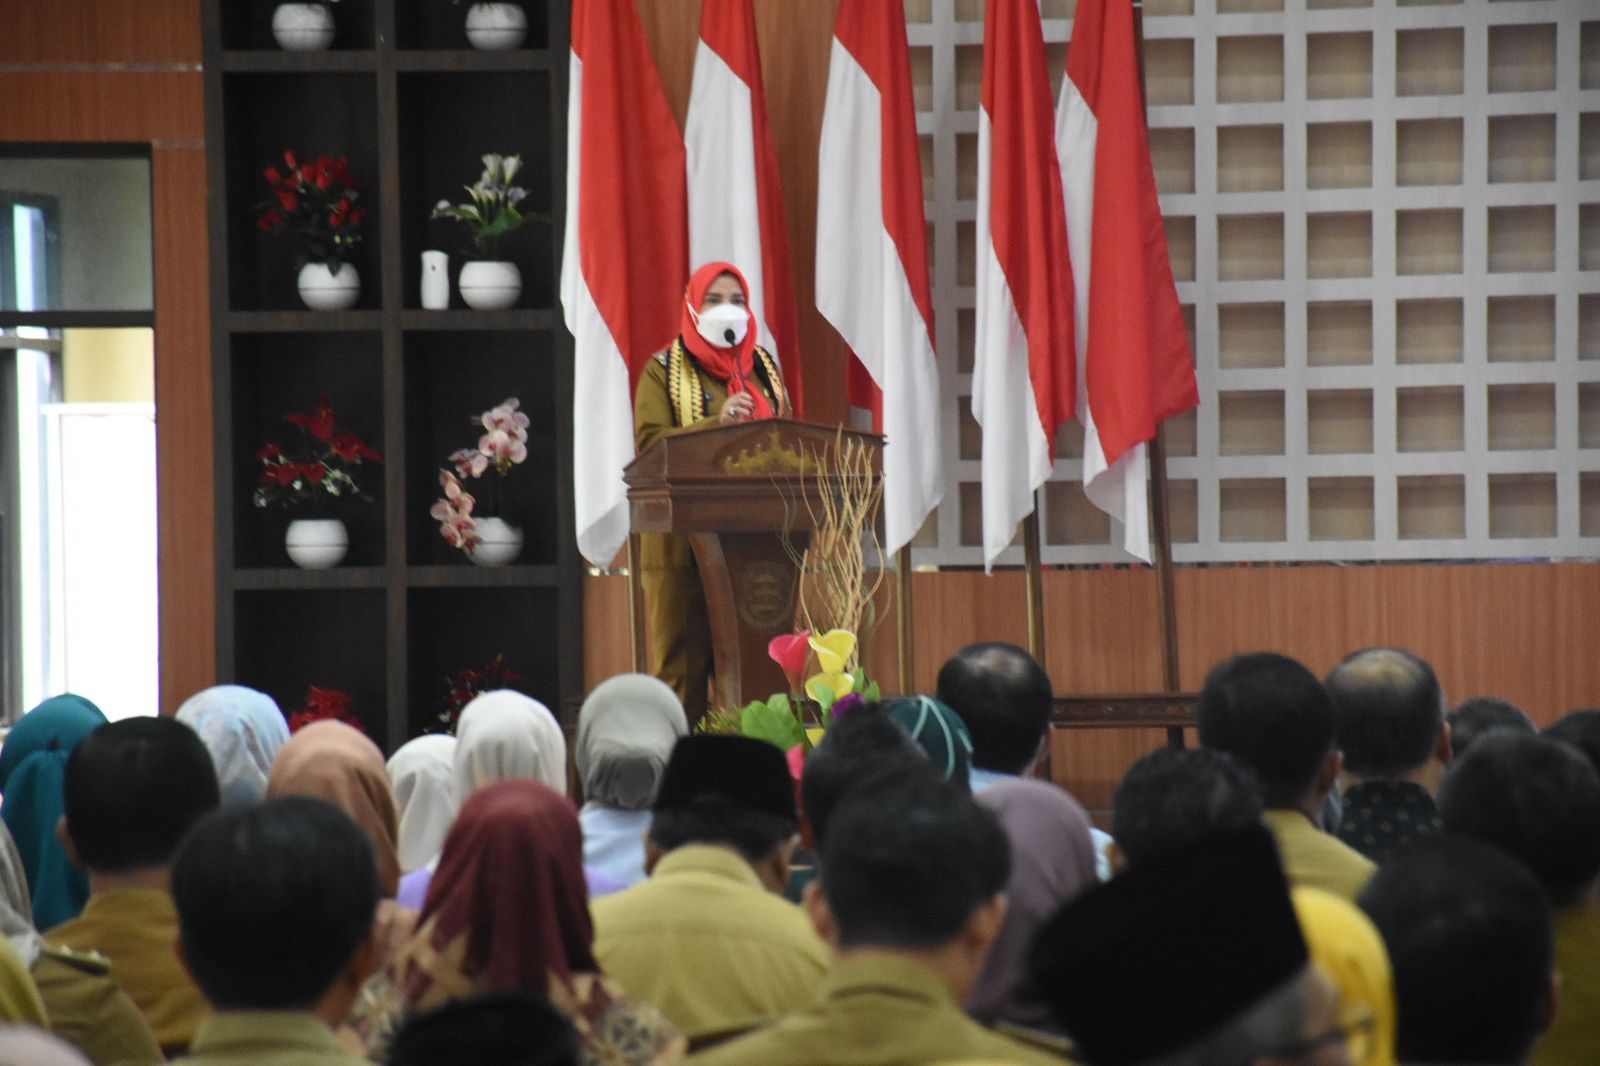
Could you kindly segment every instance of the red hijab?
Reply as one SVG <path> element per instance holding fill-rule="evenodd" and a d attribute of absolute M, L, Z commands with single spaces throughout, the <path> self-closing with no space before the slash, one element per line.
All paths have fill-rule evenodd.
<path fill-rule="evenodd" d="M 733 347 L 715 345 L 706 340 L 697 329 L 699 313 L 707 292 L 715 280 L 723 274 L 733 275 L 748 300 L 749 286 L 741 271 L 729 262 L 708 262 L 694 272 L 688 284 L 680 324 L 680 334 L 687 348 L 706 372 L 726 385 L 729 396 L 748 391 L 754 401 L 752 420 L 771 418 L 775 412 L 761 389 L 750 387 L 749 380 L 755 368 L 755 355 L 758 327 L 753 315 L 743 340 Z"/>

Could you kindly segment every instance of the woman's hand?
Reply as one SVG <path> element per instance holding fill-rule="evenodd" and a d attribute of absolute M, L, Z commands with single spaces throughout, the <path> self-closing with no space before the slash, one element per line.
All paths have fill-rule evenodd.
<path fill-rule="evenodd" d="M 752 396 L 745 392 L 730 395 L 724 403 L 720 412 L 719 423 L 726 425 L 749 420 L 753 413 L 754 403 Z"/>

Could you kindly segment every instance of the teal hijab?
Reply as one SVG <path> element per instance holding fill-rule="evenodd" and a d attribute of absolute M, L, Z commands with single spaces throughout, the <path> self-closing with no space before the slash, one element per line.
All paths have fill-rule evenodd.
<path fill-rule="evenodd" d="M 92 702 L 80 696 L 65 694 L 46 700 L 22 717 L 7 737 L 0 752 L 0 817 L 10 830 L 21 856 L 31 894 L 34 925 L 43 932 L 77 916 L 88 899 L 88 877 L 71 863 L 56 836 L 56 827 L 64 812 L 63 780 L 66 762 L 76 744 L 108 720 Z"/>

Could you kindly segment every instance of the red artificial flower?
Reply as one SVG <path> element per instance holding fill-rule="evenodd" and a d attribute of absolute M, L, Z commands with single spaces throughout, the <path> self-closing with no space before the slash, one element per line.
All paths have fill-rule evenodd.
<path fill-rule="evenodd" d="M 347 431 L 336 435 L 331 439 L 330 444 L 334 452 L 340 457 L 348 461 L 359 462 L 370 454 L 375 454 L 355 433 Z"/>
<path fill-rule="evenodd" d="M 364 217 L 364 207 L 358 206 L 351 212 L 349 220 L 352 226 L 360 226 Z"/>
<path fill-rule="evenodd" d="M 264 176 L 269 183 L 275 186 L 281 182 L 282 178 L 281 173 L 275 165 L 269 165 L 264 172 Z"/>
<path fill-rule="evenodd" d="M 299 207 L 299 199 L 296 193 L 287 189 L 282 189 L 277 192 L 276 196 L 279 203 L 285 211 L 293 212 Z"/>
<path fill-rule="evenodd" d="M 283 453 L 281 446 L 275 442 L 268 442 L 257 452 L 257 459 L 263 462 L 267 462 L 281 457 Z"/>
<path fill-rule="evenodd" d="M 271 468 L 268 472 L 276 481 L 279 486 L 288 488 L 299 476 L 299 468 L 297 464 L 284 463 Z"/>
<path fill-rule="evenodd" d="M 322 463 L 308 463 L 300 465 L 300 470 L 313 485 L 318 485 L 325 479 L 326 469 Z"/>
<path fill-rule="evenodd" d="M 291 150 L 286 150 L 283 157 L 286 165 L 292 171 L 298 169 L 298 164 L 296 154 Z"/>
<path fill-rule="evenodd" d="M 318 171 L 315 177 L 314 183 L 319 190 L 325 190 L 329 189 L 332 183 L 331 177 L 326 168 L 319 167 Z"/>
<path fill-rule="evenodd" d="M 365 734 L 365 729 L 360 719 L 349 709 L 353 698 L 343 691 L 310 686 L 305 707 L 289 716 L 290 732 L 295 732 L 307 725 L 324 720 L 333 720 L 342 722 Z"/>
<path fill-rule="evenodd" d="M 258 228 L 264 232 L 270 233 L 276 226 L 271 214 L 267 214 L 262 216 L 258 221 Z"/>

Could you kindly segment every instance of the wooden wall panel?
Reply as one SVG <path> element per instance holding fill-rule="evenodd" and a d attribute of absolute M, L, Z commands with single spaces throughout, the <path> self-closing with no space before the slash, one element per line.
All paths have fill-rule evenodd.
<path fill-rule="evenodd" d="M 6 102 L 0 113 L 0 138 L 6 141 L 75 142 L 149 142 L 178 141 L 198 143 L 203 139 L 203 76 L 197 71 L 138 71 L 96 72 L 36 70 L 0 72 L 0 99 Z M 194 207 L 203 216 L 203 199 Z"/>
<path fill-rule="evenodd" d="M 64 63 L 201 62 L 201 48 L 199 0 L 0 0 L 0 61 L 11 63 Z"/>

